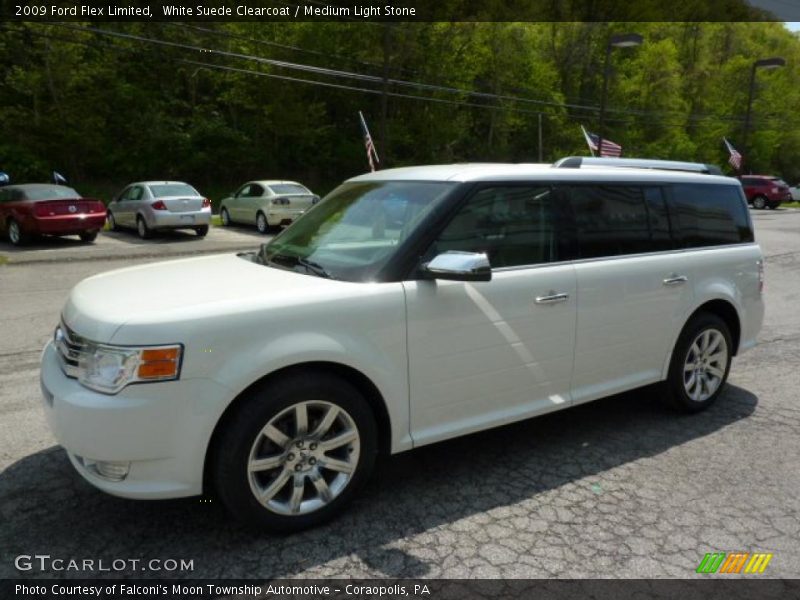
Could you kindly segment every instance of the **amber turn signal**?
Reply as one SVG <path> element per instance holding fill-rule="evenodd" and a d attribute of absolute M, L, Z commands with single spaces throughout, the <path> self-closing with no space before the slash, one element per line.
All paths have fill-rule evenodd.
<path fill-rule="evenodd" d="M 146 349 L 142 351 L 137 375 L 139 379 L 169 379 L 176 378 L 178 374 L 180 360 L 181 350 L 180 346 L 166 348 Z"/>

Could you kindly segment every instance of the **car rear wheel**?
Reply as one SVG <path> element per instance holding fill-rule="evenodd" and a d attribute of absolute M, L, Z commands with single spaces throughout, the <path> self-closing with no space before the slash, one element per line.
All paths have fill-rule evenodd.
<path fill-rule="evenodd" d="M 195 228 L 195 230 L 196 234 L 200 237 L 204 237 L 208 234 L 209 228 L 208 224 L 203 226 L 200 226 Z"/>
<path fill-rule="evenodd" d="M 137 219 L 137 233 L 141 239 L 148 239 L 153 235 L 145 220 L 143 217 L 139 216 Z"/>
<path fill-rule="evenodd" d="M 98 234 L 98 230 L 89 231 L 83 232 L 79 234 L 80 239 L 84 242 L 94 242 Z"/>
<path fill-rule="evenodd" d="M 666 398 L 674 407 L 687 412 L 698 412 L 709 407 L 717 400 L 727 380 L 732 358 L 733 346 L 729 327 L 722 319 L 712 313 L 700 313 L 687 323 L 678 340 L 673 351 L 666 388 Z"/>
<path fill-rule="evenodd" d="M 266 217 L 263 212 L 259 211 L 256 217 L 256 225 L 259 232 L 263 234 L 267 233 L 269 229 L 269 225 Z"/>
<path fill-rule="evenodd" d="M 14 220 L 12 219 L 8 221 L 7 230 L 9 240 L 13 245 L 18 246 L 23 245 L 29 241 L 29 236 L 24 232 L 19 224 Z"/>
<path fill-rule="evenodd" d="M 755 197 L 754 196 L 752 203 L 754 208 L 759 209 L 764 209 L 767 204 L 767 197 L 760 195 Z"/>
<path fill-rule="evenodd" d="M 231 222 L 230 221 L 230 217 L 227 209 L 223 207 L 220 213 L 221 221 L 222 225 L 226 227 L 230 226 Z"/>
<path fill-rule="evenodd" d="M 274 531 L 296 531 L 322 523 L 338 514 L 369 476 L 377 454 L 377 429 L 371 409 L 362 394 L 346 380 L 326 373 L 297 372 L 292 375 L 256 386 L 244 397 L 217 440 L 212 467 L 216 491 L 231 513 L 249 523 Z"/>
<path fill-rule="evenodd" d="M 108 212 L 107 215 L 107 220 L 108 226 L 111 231 L 118 231 L 118 226 L 116 222 L 115 218 L 112 212 Z"/>

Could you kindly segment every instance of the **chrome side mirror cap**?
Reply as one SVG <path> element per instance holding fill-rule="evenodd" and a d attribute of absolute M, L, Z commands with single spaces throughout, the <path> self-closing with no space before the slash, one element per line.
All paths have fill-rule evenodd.
<path fill-rule="evenodd" d="M 438 255 L 428 263 L 422 266 L 422 272 L 426 279 L 437 279 L 461 281 L 490 281 L 492 276 L 491 267 L 488 257 L 485 253 L 477 253 L 457 251 L 448 251 Z"/>

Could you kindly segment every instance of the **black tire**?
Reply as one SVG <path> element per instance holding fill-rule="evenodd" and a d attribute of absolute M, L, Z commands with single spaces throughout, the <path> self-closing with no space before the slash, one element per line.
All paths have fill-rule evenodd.
<path fill-rule="evenodd" d="M 142 216 L 137 216 L 137 233 L 141 239 L 150 239 L 152 236 L 152 231 L 148 226 L 145 220 Z"/>
<path fill-rule="evenodd" d="M 231 223 L 229 213 L 227 209 L 223 207 L 220 213 L 221 222 L 222 226 L 227 227 L 229 227 Z"/>
<path fill-rule="evenodd" d="M 89 231 L 83 232 L 79 234 L 81 241 L 88 243 L 94 242 L 98 235 L 98 230 Z"/>
<path fill-rule="evenodd" d="M 22 246 L 28 243 L 31 238 L 14 219 L 8 219 L 6 226 L 6 230 L 7 236 L 12 245 L 18 246 Z"/>
<path fill-rule="evenodd" d="M 701 312 L 696 315 L 686 324 L 677 341 L 672 354 L 668 377 L 664 387 L 665 400 L 673 407 L 684 412 L 695 413 L 707 409 L 717 400 L 727 381 L 734 349 L 730 329 L 724 320 L 712 313 Z M 687 391 L 687 379 L 691 382 L 692 372 L 686 371 L 685 367 L 690 361 L 692 347 L 699 336 L 707 331 L 718 332 L 724 338 L 725 348 L 727 355 L 724 365 L 723 375 L 715 390 L 709 397 L 701 399 L 693 399 Z"/>
<path fill-rule="evenodd" d="M 204 237 L 208 234 L 209 228 L 208 224 L 203 226 L 199 226 L 194 229 L 196 233 L 199 237 Z"/>
<path fill-rule="evenodd" d="M 767 206 L 767 198 L 762 195 L 758 195 L 753 198 L 752 203 L 753 207 L 757 209 L 765 209 Z"/>
<path fill-rule="evenodd" d="M 271 228 L 268 221 L 266 215 L 262 211 L 258 211 L 256 217 L 256 226 L 259 233 L 265 234 L 269 232 Z"/>
<path fill-rule="evenodd" d="M 218 496 L 233 515 L 250 525 L 273 531 L 292 532 L 318 525 L 336 516 L 366 482 L 373 468 L 377 452 L 377 429 L 372 411 L 363 395 L 347 381 L 332 374 L 301 370 L 272 381 L 258 384 L 249 390 L 224 424 L 215 444 L 211 466 L 211 473 Z M 302 514 L 281 514 L 259 502 L 251 488 L 251 478 L 248 468 L 251 452 L 262 439 L 261 433 L 270 420 L 299 403 L 317 401 L 334 405 L 348 417 L 358 433 L 358 457 L 349 480 L 328 503 Z M 292 468 L 282 463 L 265 483 L 267 487 L 280 477 L 281 472 L 291 473 L 297 470 L 297 464 Z M 292 453 L 297 443 L 291 440 L 282 449 L 275 444 L 273 452 L 298 460 Z M 313 431 L 321 420 L 309 413 L 307 431 Z M 316 491 L 312 485 L 301 493 L 312 498 Z M 289 488 L 280 489 L 292 491 L 296 481 L 293 473 Z M 301 479 L 309 486 L 311 479 L 301 473 Z M 323 471 L 332 478 L 334 471 Z M 349 446 L 345 451 L 352 453 L 353 449 Z"/>
<path fill-rule="evenodd" d="M 109 228 L 110 231 L 119 231 L 119 227 L 116 222 L 115 218 L 112 212 L 109 211 L 107 214 L 107 221 Z"/>

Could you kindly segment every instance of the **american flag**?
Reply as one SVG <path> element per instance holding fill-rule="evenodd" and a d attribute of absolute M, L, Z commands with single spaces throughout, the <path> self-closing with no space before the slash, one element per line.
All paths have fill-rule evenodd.
<path fill-rule="evenodd" d="M 587 132 L 585 128 L 581 126 L 584 135 L 587 143 L 590 149 L 593 153 L 597 151 L 600 157 L 620 157 L 622 153 L 622 146 L 610 140 L 604 138 L 601 143 L 602 146 L 598 152 L 598 144 L 599 136 L 595 134 Z"/>
<path fill-rule="evenodd" d="M 380 162 L 375 147 L 374 143 L 370 134 L 365 120 L 361 111 L 359 111 L 360 123 L 364 140 L 367 156 L 370 168 L 373 173 L 376 169 L 376 164 Z"/>
<path fill-rule="evenodd" d="M 728 161 L 734 169 L 738 171 L 741 170 L 742 162 L 743 157 L 732 145 L 727 139 L 723 137 L 724 143 L 729 153 L 729 157 Z"/>

